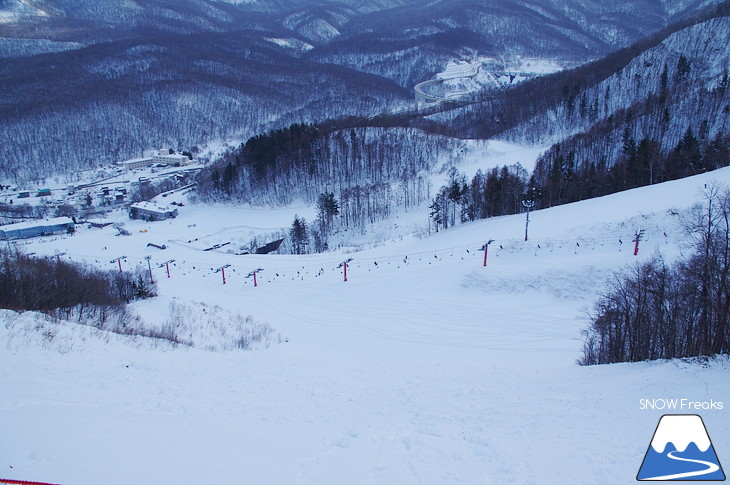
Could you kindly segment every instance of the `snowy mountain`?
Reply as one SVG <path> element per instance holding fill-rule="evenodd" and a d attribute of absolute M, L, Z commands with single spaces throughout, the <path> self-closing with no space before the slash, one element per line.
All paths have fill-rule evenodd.
<path fill-rule="evenodd" d="M 576 365 L 586 321 L 585 312 L 615 270 L 660 253 L 670 261 L 680 257 L 685 240 L 681 219 L 707 183 L 730 183 L 730 168 L 707 174 L 531 213 L 530 241 L 524 242 L 525 215 L 501 217 L 462 225 L 435 235 L 407 236 L 410 224 L 426 225 L 421 212 L 402 213 L 381 229 L 403 235 L 374 247 L 311 255 L 236 256 L 222 249 L 203 251 L 212 242 L 239 241 L 289 224 L 295 213 L 309 218 L 311 209 L 300 206 L 269 210 L 224 206 L 183 206 L 177 219 L 163 222 L 130 221 L 124 213 L 109 216 L 126 224 L 130 236 L 115 236 L 113 230 L 80 227 L 75 235 L 39 238 L 21 243 L 22 251 L 80 261 L 117 271 L 111 259 L 125 255 L 124 270 L 141 264 L 147 274 L 147 255 L 161 296 L 132 306 L 132 310 L 152 327 L 178 321 L 184 338 L 194 329 L 203 347 L 173 346 L 161 340 L 125 337 L 72 323 L 4 311 L 0 328 L 0 425 L 9 439 L 0 440 L 2 478 L 80 484 L 147 482 L 239 484 L 242 480 L 273 484 L 370 483 L 429 484 L 472 483 L 582 483 L 633 484 L 662 410 L 641 410 L 640 399 L 665 397 L 727 402 L 730 386 L 727 358 L 692 363 L 679 360 L 585 367 Z M 223 343 L 234 327 L 206 326 L 206 312 L 217 321 L 221 315 L 243 315 L 269 325 L 284 338 L 254 351 L 205 349 L 205 344 Z M 701 413 L 721 460 L 730 446 L 730 422 L 720 410 L 706 410 Z M 647 231 L 636 258 L 626 242 L 639 227 Z M 481 245 L 493 238 L 486 268 Z M 262 267 L 257 288 L 246 274 Z M 351 257 L 346 283 L 339 264 Z M 166 242 L 166 251 L 148 246 L 148 242 Z M 172 259 L 170 279 L 160 264 Z M 227 285 L 215 270 L 226 265 Z M 174 305 L 185 317 L 169 318 Z"/>
<path fill-rule="evenodd" d="M 561 104 L 546 113 L 542 121 L 535 117 L 506 135 L 513 138 L 539 132 L 545 137 L 564 136 L 586 131 L 596 123 L 630 110 L 637 119 L 628 121 L 637 139 L 649 136 L 655 139 L 662 138 L 660 130 L 672 133 L 663 144 L 664 149 L 673 148 L 689 124 L 699 125 L 702 120 L 707 120 L 710 125 L 708 136 L 713 137 L 727 124 L 722 120 L 725 115 L 717 106 L 723 104 L 722 82 L 728 72 L 727 59 L 730 54 L 726 45 L 730 34 L 730 19 L 726 16 L 720 16 L 673 33 L 657 44 L 632 54 L 627 64 L 594 84 L 580 80 L 575 76 L 576 83 Z M 663 126 L 659 121 L 665 108 L 670 114 L 669 126 Z M 647 105 L 648 99 L 661 98 L 658 103 Z M 600 154 L 614 160 L 615 155 Z M 550 124 L 543 120 L 550 119 Z"/>
<path fill-rule="evenodd" d="M 571 70 L 518 83 L 506 89 L 498 86 L 492 74 L 492 86 L 466 86 L 462 76 L 472 73 L 477 80 L 482 68 L 468 62 L 452 62 L 440 76 L 461 79 L 437 81 L 446 89 L 467 89 L 477 101 L 449 109 L 448 103 L 437 112 L 404 113 L 400 116 L 363 117 L 287 128 L 255 136 L 205 169 L 198 181 L 201 201 L 236 200 L 243 203 L 288 204 L 297 199 L 314 204 L 320 194 L 332 191 L 343 203 L 344 213 L 352 207 L 366 207 L 370 221 L 388 216 L 395 207 L 405 209 L 431 199 L 439 206 L 452 205 L 450 222 L 517 212 L 521 209 L 519 198 L 530 183 L 544 194 L 535 203 L 546 207 L 681 177 L 726 166 L 730 152 L 727 66 L 730 18 L 726 8 L 705 12 L 703 16 L 683 22 L 599 61 Z M 548 148 L 535 165 L 514 165 L 492 174 L 494 167 L 473 179 L 475 170 L 460 179 L 455 173 L 448 186 L 435 196 L 428 187 L 433 174 L 457 170 L 481 150 L 480 141 L 464 142 L 464 138 L 482 138 L 497 137 L 515 144 Z M 363 211 L 346 218 L 346 226 L 362 217 Z M 449 153 L 448 164 L 439 162 Z"/>
<path fill-rule="evenodd" d="M 719 458 L 730 449 L 728 408 L 699 405 L 714 447 L 695 423 L 655 428 L 664 410 L 645 402 L 727 403 L 730 395 L 729 356 L 579 366 L 600 299 L 648 261 L 683 262 L 697 241 L 693 218 L 708 193 L 721 194 L 730 184 L 727 143 L 729 14 L 722 10 L 686 17 L 712 2 L 649 0 L 634 2 L 344 0 L 339 2 L 204 0 L 0 0 L 0 147 L 0 182 L 27 182 L 58 173 L 53 189 L 86 169 L 138 155 L 150 146 L 186 149 L 215 139 L 248 140 L 202 168 L 196 185 L 158 195 L 155 204 L 175 204 L 177 217 L 163 221 L 133 220 L 124 208 L 76 224 L 75 232 L 3 242 L 1 253 L 19 251 L 14 261 L 0 264 L 2 295 L 23 293 L 3 275 L 27 270 L 31 262 L 69 261 L 127 278 L 130 288 L 156 287 L 156 296 L 115 306 L 117 313 L 89 320 L 87 306 L 24 312 L 17 307 L 0 309 L 0 479 L 84 485 L 145 483 L 390 484 L 634 484 L 645 454 L 658 466 Z M 466 60 L 517 53 L 585 62 L 620 47 L 626 48 L 573 70 L 474 95 L 466 106 L 413 110 L 412 83 L 466 69 Z M 297 229 L 328 226 L 335 229 L 328 240 L 311 238 L 315 254 L 293 254 Z M 140 173 L 104 174 L 107 192 L 143 184 L 157 167 Z M 9 214 L 21 214 L 19 192 L 0 187 Z M 527 217 L 523 212 L 528 187 L 546 189 Z M 42 213 L 48 198 L 28 196 L 24 214 Z M 280 254 L 254 254 L 256 248 L 283 238 Z M 36 276 L 21 290 L 47 301 Z M 340 202 L 326 221 L 328 196 Z M 722 307 L 724 292 L 703 308 Z M 614 333 L 620 337 L 634 328 L 626 325 Z M 187 175 L 157 172 L 160 179 Z"/>
<path fill-rule="evenodd" d="M 442 0 L 416 7 L 407 6 L 389 11 L 386 17 L 377 13 L 358 17 L 348 24 L 340 36 L 327 45 L 307 54 L 318 61 L 337 63 L 392 79 L 407 88 L 427 79 L 452 59 L 477 53 L 488 56 L 512 56 L 516 55 L 584 62 L 596 59 L 653 33 L 672 22 L 712 2 L 688 2 L 642 1 L 598 3 L 577 1 L 549 1 L 531 2 L 504 0 L 494 2 Z"/>
<path fill-rule="evenodd" d="M 135 157 L 150 146 L 170 146 L 183 150 L 215 140 L 236 136 L 246 138 L 281 124 L 324 119 L 333 116 L 376 114 L 392 107 L 402 107 L 411 100 L 409 93 L 388 80 L 337 66 L 317 64 L 296 57 L 297 38 L 288 42 L 286 32 L 277 30 L 264 32 L 209 33 L 192 36 L 163 36 L 143 41 L 131 40 L 93 45 L 82 49 L 1 61 L 2 99 L 0 110 L 6 120 L 0 127 L 0 138 L 11 140 L 2 149 L 5 162 L 0 167 L 2 178 L 18 182 L 41 178 L 64 167 L 70 170 L 86 169 Z M 44 149 L 55 153 L 52 158 L 38 156 L 38 140 L 43 140 Z"/>
<path fill-rule="evenodd" d="M 314 3 L 299 1 L 234 2 L 186 0 L 172 3 L 161 0 L 122 1 L 50 0 L 30 2 L 7 0 L 0 4 L 0 95 L 0 111 L 5 122 L 0 129 L 0 170 L 6 181 L 25 182 L 63 171 L 91 168 L 138 156 L 141 150 L 164 145 L 186 149 L 218 139 L 243 138 L 298 122 L 313 122 L 344 116 L 372 116 L 380 112 L 401 112 L 410 106 L 413 85 L 442 71 L 448 63 L 465 55 L 527 54 L 584 61 L 626 45 L 711 2 L 691 1 L 670 4 L 656 0 L 605 5 L 585 2 L 536 4 L 506 0 L 488 5 L 478 2 L 355 1 Z M 37 140 L 43 140 L 45 149 L 54 153 L 52 158 L 40 156 Z"/>

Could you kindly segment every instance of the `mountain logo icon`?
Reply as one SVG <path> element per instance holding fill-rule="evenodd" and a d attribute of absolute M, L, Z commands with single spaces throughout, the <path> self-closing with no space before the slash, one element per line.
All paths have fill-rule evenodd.
<path fill-rule="evenodd" d="M 641 466 L 636 478 L 639 481 L 724 481 L 726 477 L 701 417 L 697 415 L 664 415 L 660 419 Z"/>

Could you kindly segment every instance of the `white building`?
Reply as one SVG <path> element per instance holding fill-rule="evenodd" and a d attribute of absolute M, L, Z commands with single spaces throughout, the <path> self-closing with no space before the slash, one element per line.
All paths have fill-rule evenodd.
<path fill-rule="evenodd" d="M 59 234 L 68 234 L 73 233 L 75 228 L 73 220 L 67 217 L 60 217 L 48 219 L 21 222 L 8 225 L 0 226 L 0 240 L 25 239 L 40 236 L 45 236 Z"/>
<path fill-rule="evenodd" d="M 120 162 L 116 165 L 123 167 L 126 171 L 131 171 L 150 167 L 155 164 L 162 164 L 174 166 L 185 166 L 192 163 L 188 156 L 176 153 L 170 154 L 168 149 L 161 149 L 150 156 L 132 159 Z"/>
<path fill-rule="evenodd" d="M 193 162 L 185 155 L 174 153 L 170 155 L 169 150 L 161 149 L 158 153 L 152 157 L 153 161 L 153 165 L 159 163 L 176 166 L 185 166 Z"/>
<path fill-rule="evenodd" d="M 120 164 L 124 167 L 126 171 L 131 171 L 144 168 L 150 167 L 154 163 L 152 157 L 145 157 L 141 158 L 133 159 L 125 161 Z"/>
<path fill-rule="evenodd" d="M 178 166 L 182 167 L 191 163 L 190 159 L 186 156 L 178 153 L 173 153 L 171 156 L 168 150 L 160 150 L 160 153 L 152 156 L 152 163 L 163 163 L 167 165 L 171 165 Z"/>

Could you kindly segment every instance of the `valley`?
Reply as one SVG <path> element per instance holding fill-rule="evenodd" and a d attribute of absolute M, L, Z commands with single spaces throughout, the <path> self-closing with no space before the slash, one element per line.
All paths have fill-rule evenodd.
<path fill-rule="evenodd" d="M 258 483 L 277 484 L 628 484 L 646 476 L 689 476 L 688 463 L 705 463 L 717 478 L 730 448 L 729 307 L 730 121 L 730 2 L 713 0 L 568 1 L 264 0 L 0 0 L 0 390 L 0 484 Z M 672 403 L 691 403 L 706 429 L 677 437 L 669 425 L 653 454 L 653 433 Z"/>

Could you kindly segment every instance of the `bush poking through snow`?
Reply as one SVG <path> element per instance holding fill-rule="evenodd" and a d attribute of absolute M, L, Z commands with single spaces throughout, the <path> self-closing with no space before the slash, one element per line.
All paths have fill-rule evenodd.
<path fill-rule="evenodd" d="M 229 312 L 217 306 L 212 307 L 201 303 L 182 303 L 174 301 L 169 304 L 169 317 L 154 324 L 134 314 L 133 310 L 123 307 L 110 313 L 103 320 L 96 314 L 77 319 L 74 314 L 75 321 L 59 318 L 59 314 L 46 314 L 35 312 L 16 312 L 0 309 L 0 321 L 4 322 L 4 329 L 0 327 L 0 347 L 16 350 L 35 344 L 45 349 L 65 353 L 74 349 L 81 350 L 87 341 L 100 340 L 105 343 L 116 342 L 156 349 L 182 346 L 211 351 L 231 351 L 267 348 L 274 343 L 280 343 L 285 340 L 267 324 L 255 321 L 253 317 Z"/>
<path fill-rule="evenodd" d="M 169 314 L 151 322 L 135 313 L 127 303 L 156 297 L 156 287 L 149 280 L 145 271 L 139 268 L 133 272 L 104 271 L 55 259 L 31 258 L 17 252 L 0 249 L 0 307 L 18 312 L 37 311 L 46 314 L 46 318 L 38 316 L 39 325 L 30 326 L 46 336 L 44 341 L 51 341 L 57 330 L 74 322 L 107 333 L 123 336 L 149 338 L 212 351 L 262 348 L 283 340 L 269 325 L 254 321 L 252 317 L 229 312 L 217 306 L 211 307 L 201 303 L 183 303 L 172 301 L 169 307 Z"/>
<path fill-rule="evenodd" d="M 173 300 L 169 306 L 169 317 L 160 325 L 160 332 L 168 337 L 184 342 L 193 347 L 214 351 L 226 351 L 239 349 L 250 350 L 261 348 L 267 348 L 273 343 L 280 343 L 283 339 L 270 325 L 255 321 L 252 316 L 244 316 L 239 313 L 232 313 L 218 306 L 209 306 L 203 303 L 185 303 Z"/>

